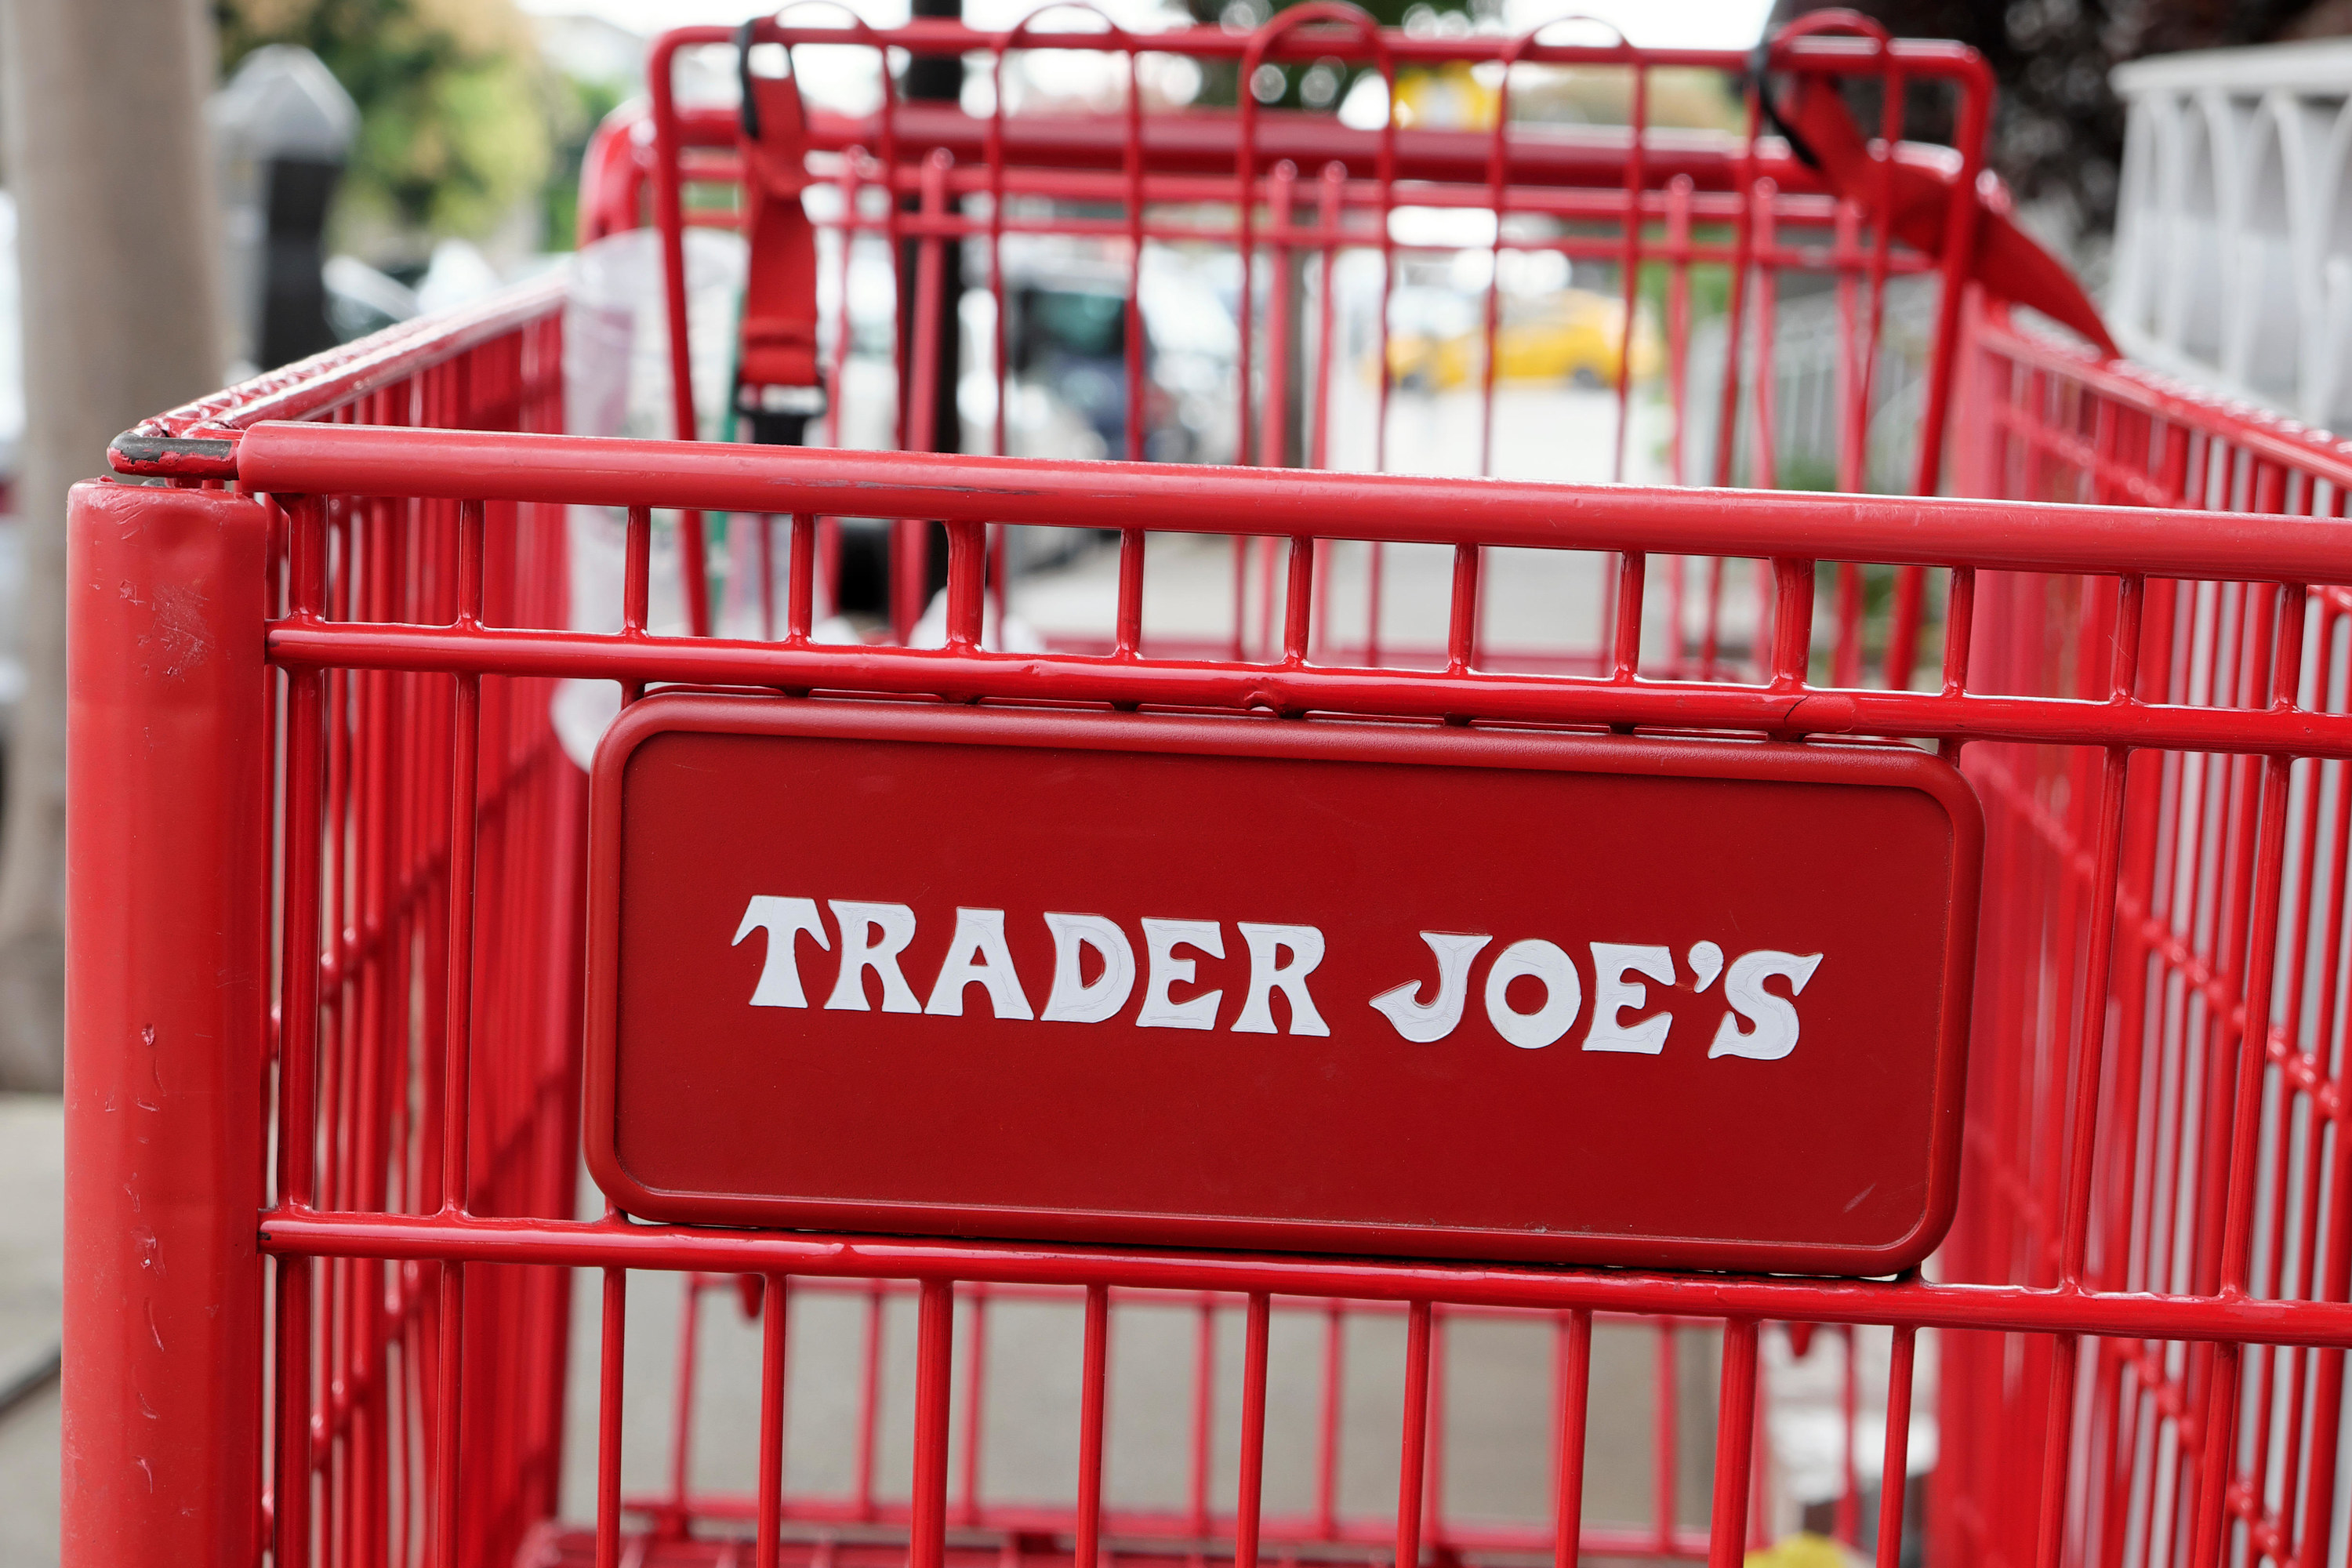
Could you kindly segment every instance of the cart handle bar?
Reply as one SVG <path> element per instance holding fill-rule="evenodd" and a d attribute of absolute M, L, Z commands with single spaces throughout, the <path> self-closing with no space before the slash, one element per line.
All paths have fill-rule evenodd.
<path fill-rule="evenodd" d="M 117 440 L 117 469 L 188 477 L 194 460 L 250 489 L 283 497 L 325 494 L 682 509 L 772 515 L 838 515 L 1207 533 L 1889 563 L 2221 581 L 2352 584 L 2352 557 L 2341 522 L 2281 514 L 2230 514 L 2171 508 L 1788 491 L 1737 491 L 1125 462 L 1101 462 L 270 421 L 197 440 L 164 438 L 128 450 Z"/>
<path fill-rule="evenodd" d="M 422 316 L 260 375 L 147 420 L 117 437 L 110 446 L 110 462 L 118 474 L 203 481 L 234 481 L 239 478 L 236 445 L 237 432 L 257 422 L 316 417 L 561 310 L 566 299 L 566 277 L 561 271 L 509 288 L 468 307 L 443 314 Z"/>

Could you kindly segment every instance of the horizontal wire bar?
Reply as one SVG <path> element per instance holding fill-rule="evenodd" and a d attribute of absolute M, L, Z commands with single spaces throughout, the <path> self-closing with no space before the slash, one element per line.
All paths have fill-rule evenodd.
<path fill-rule="evenodd" d="M 1192 1542 L 1230 1541 L 1236 1517 L 1222 1510 L 1199 1521 L 1187 1509 L 1106 1509 L 1103 1518 L 1107 1561 L 1127 1542 Z M 1309 1515 L 1267 1515 L 1262 1520 L 1261 1542 L 1270 1549 L 1318 1544 L 1394 1548 L 1393 1518 L 1369 1514 L 1340 1519 L 1328 1531 Z M 869 1508 L 846 1494 L 802 1495 L 785 1498 L 781 1517 L 786 1525 L 833 1526 L 854 1524 L 904 1528 L 911 1516 L 907 1503 L 885 1501 Z M 1443 1531 L 1425 1531 L 1428 1542 L 1463 1552 L 1549 1552 L 1555 1531 L 1548 1520 L 1541 1524 L 1448 1523 Z M 756 1518 L 756 1499 L 740 1493 L 697 1492 L 682 1510 L 670 1493 L 625 1497 L 623 1510 L 650 1516 L 736 1523 Z M 1070 1509 L 1042 1504 L 990 1505 L 973 1521 L 960 1521 L 955 1528 L 1021 1535 L 1069 1536 L 1075 1520 Z M 1660 1555 L 1661 1537 L 1654 1525 L 1601 1521 L 1584 1524 L 1580 1538 L 1584 1551 L 1597 1557 Z M 1678 1525 L 1666 1542 L 1670 1553 L 1703 1556 L 1708 1536 L 1705 1529 Z"/>
<path fill-rule="evenodd" d="M 1815 70 L 1874 71 L 1892 62 L 1912 75 L 1981 78 L 1985 69 L 1967 47 L 1943 40 L 1901 38 L 1886 41 L 1822 32 L 1776 38 L 1769 57 L 1783 68 L 1795 61 Z M 1014 42 L 1013 32 L 982 30 L 957 21 L 924 18 L 885 29 L 863 24 L 783 24 L 762 17 L 757 41 L 864 48 L 945 48 L 1001 52 Z M 1181 53 L 1205 58 L 1240 58 L 1252 47 L 1252 34 L 1225 27 L 1195 26 L 1154 33 L 1113 30 L 1028 31 L 1017 43 L 1017 51 L 1073 49 L 1097 52 Z M 1739 72 L 1751 68 L 1751 57 L 1744 51 L 1561 43 L 1518 45 L 1517 59 L 1528 64 L 1641 65 L 1652 68 L 1677 66 Z M 1399 64 L 1505 59 L 1517 42 L 1506 33 L 1420 37 L 1383 30 L 1379 47 Z M 1307 26 L 1265 45 L 1266 59 L 1304 61 L 1328 55 L 1354 63 L 1371 58 L 1370 34 L 1349 25 Z M 736 41 L 734 26 L 690 26 L 672 29 L 660 42 L 666 50 Z"/>
<path fill-rule="evenodd" d="M 2283 514 L 2231 514 L 2224 528 L 2209 510 L 1977 500 L 1570 484 L 1290 469 L 1278 470 L 276 422 L 246 432 L 236 455 L 238 479 L 272 495 L 348 494 L 877 517 L 1221 534 L 1239 532 L 1386 542 L 1819 560 L 2229 581 L 2352 584 L 2352 555 L 2341 526 Z"/>
<path fill-rule="evenodd" d="M 1757 687 L 1421 671 L 1146 661 L 1096 656 L 973 653 L 848 645 L 785 646 L 699 638 L 627 637 L 581 632 L 402 627 L 371 624 L 278 622 L 268 633 L 269 658 L 286 668 L 383 668 L 943 697 L 1201 707 L 1431 719 L 1466 714 L 1492 721 L 1593 726 L 1621 724 L 1822 735 L 1866 735 L 2096 745 L 2217 753 L 2352 757 L 2352 715 L 2276 709 L 2217 709 L 2149 703 L 1873 690 L 1767 689 Z"/>
<path fill-rule="evenodd" d="M 2352 1303 L 2054 1289 L 2028 1287 L 1549 1269 L 1431 1262 L 1371 1264 L 1262 1256 L 996 1246 L 916 1238 L 739 1231 L 610 1222 L 270 1211 L 260 1216 L 263 1251 L 283 1257 L 352 1257 L 897 1279 L 941 1279 L 986 1283 L 1092 1283 L 1298 1296 L 1408 1300 L 1552 1310 L 1578 1308 L 1631 1312 L 2201 1341 L 2352 1347 Z"/>

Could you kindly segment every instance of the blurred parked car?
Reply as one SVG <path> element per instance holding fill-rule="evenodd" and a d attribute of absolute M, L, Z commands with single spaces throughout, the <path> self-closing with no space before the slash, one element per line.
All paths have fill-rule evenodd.
<path fill-rule="evenodd" d="M 1049 253 L 1006 258 L 1006 367 L 1014 410 L 1042 395 L 1072 424 L 1089 434 L 1086 450 L 1048 455 L 1118 458 L 1129 457 L 1127 364 L 1129 348 L 1126 268 L 1107 258 Z M 1238 341 L 1229 310 L 1207 283 L 1193 275 L 1181 256 L 1147 250 L 1140 284 L 1143 458 L 1153 461 L 1216 462 L 1230 459 L 1234 416 L 1231 387 Z"/>
<path fill-rule="evenodd" d="M 1585 289 L 1567 288 L 1535 296 L 1503 294 L 1495 345 L 1496 380 L 1602 388 L 1615 385 L 1624 348 L 1623 301 Z M 1483 299 L 1452 290 L 1431 288 L 1401 289 L 1391 302 L 1388 366 L 1395 385 L 1409 391 L 1433 392 L 1472 384 L 1480 373 L 1485 321 Z M 1636 380 L 1654 374 L 1664 361 L 1656 326 L 1646 311 L 1636 310 L 1631 347 L 1632 374 Z"/>

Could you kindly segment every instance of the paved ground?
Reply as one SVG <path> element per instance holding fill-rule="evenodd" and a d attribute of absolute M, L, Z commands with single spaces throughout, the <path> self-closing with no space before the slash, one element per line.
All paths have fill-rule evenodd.
<path fill-rule="evenodd" d="M 0 1415 L 0 1568 L 46 1568 L 58 1563 L 58 1409 L 54 1378 L 41 1376 L 57 1355 L 62 1278 L 62 1102 L 51 1097 L 0 1096 L 0 1392 L 34 1381 L 37 1390 Z"/>

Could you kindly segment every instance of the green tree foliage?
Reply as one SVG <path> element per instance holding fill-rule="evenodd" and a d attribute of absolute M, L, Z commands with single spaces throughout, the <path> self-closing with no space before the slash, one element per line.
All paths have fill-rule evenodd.
<path fill-rule="evenodd" d="M 604 118 L 625 99 L 624 89 L 618 83 L 583 80 L 558 74 L 553 121 L 553 161 L 543 192 L 542 245 L 549 250 L 570 250 L 575 247 L 579 216 L 579 183 L 588 142 Z"/>
<path fill-rule="evenodd" d="M 314 51 L 355 100 L 362 120 L 336 221 L 345 235 L 485 237 L 520 205 L 538 200 L 551 170 L 553 98 L 563 90 L 539 57 L 528 24 L 509 0 L 215 0 L 225 73 L 254 48 L 274 43 L 299 44 Z"/>

